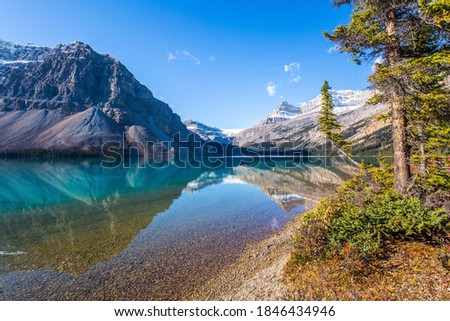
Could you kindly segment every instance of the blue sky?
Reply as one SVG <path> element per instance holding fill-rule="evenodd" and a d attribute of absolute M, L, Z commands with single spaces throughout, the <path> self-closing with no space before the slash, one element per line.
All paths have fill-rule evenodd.
<path fill-rule="evenodd" d="M 110 1 L 78 0 L 69 1 L 53 0 L 0 0 L 0 38 L 18 43 L 31 42 L 52 47 L 57 44 L 79 40 L 89 44 L 99 53 L 108 53 L 122 61 L 142 84 L 147 86 L 156 97 L 168 103 L 183 119 L 191 118 L 222 128 L 245 128 L 257 123 L 284 99 L 295 105 L 316 97 L 324 79 L 328 80 L 334 89 L 363 89 L 367 87 L 366 79 L 371 69 L 370 65 L 356 66 L 344 55 L 329 49 L 334 46 L 321 35 L 324 30 L 332 30 L 336 25 L 348 23 L 350 8 L 332 8 L 330 0 L 253 1 L 217 0 L 168 0 L 152 1 L 136 0 Z"/>

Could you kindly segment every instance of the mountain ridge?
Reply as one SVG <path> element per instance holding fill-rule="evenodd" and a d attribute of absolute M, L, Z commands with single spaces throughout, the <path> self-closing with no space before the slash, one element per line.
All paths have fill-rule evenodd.
<path fill-rule="evenodd" d="M 283 101 L 258 124 L 230 135 L 224 130 L 206 125 L 196 121 L 190 120 L 184 121 L 190 131 L 197 134 L 205 141 L 237 145 L 244 148 L 269 148 L 278 147 L 289 150 L 309 150 L 312 154 L 319 153 L 326 142 L 326 138 L 320 130 L 320 126 L 317 121 L 321 107 L 321 95 L 310 101 L 302 104 L 297 107 L 290 105 L 287 101 Z M 332 90 L 332 97 L 336 107 L 335 112 L 342 127 L 342 132 L 346 140 L 351 141 L 357 153 L 362 152 L 378 153 L 378 151 L 388 151 L 391 143 L 390 124 L 375 120 L 377 116 L 388 111 L 388 105 L 380 104 L 373 106 L 368 104 L 367 100 L 375 93 L 371 90 Z"/>
<path fill-rule="evenodd" d="M 224 130 L 214 127 L 205 124 L 191 119 L 188 119 L 183 121 L 187 128 L 189 130 L 193 133 L 197 134 L 200 138 L 207 142 L 216 142 L 224 145 L 228 145 L 232 143 L 232 136 L 231 136 L 224 132 Z"/>
<path fill-rule="evenodd" d="M 297 107 L 290 104 L 285 100 L 283 100 L 278 106 L 259 123 L 259 125 L 269 125 L 276 124 L 281 122 L 295 117 L 303 113 L 300 107 Z"/>
<path fill-rule="evenodd" d="M 330 90 L 334 106 L 337 113 L 350 109 L 355 109 L 361 107 L 366 104 L 367 100 L 375 93 L 373 90 Z M 304 114 L 312 112 L 319 111 L 321 107 L 322 101 L 321 95 L 319 95 L 311 101 L 299 105 L 301 110 Z"/>
<path fill-rule="evenodd" d="M 262 145 L 266 148 L 280 147 L 292 150 L 308 150 L 313 154 L 319 152 L 326 142 L 326 138 L 321 132 L 317 120 L 321 106 L 321 99 L 320 95 L 314 99 L 299 106 L 301 113 L 294 117 L 271 124 L 264 124 L 264 121 L 239 133 L 235 138 L 233 143 L 242 147 L 260 148 Z M 389 107 L 385 104 L 370 105 L 366 102 L 375 92 L 371 90 L 333 90 L 332 95 L 335 106 L 335 112 L 341 125 L 344 138 L 352 142 L 357 151 L 377 150 L 375 152 L 389 148 L 391 139 L 389 128 L 390 124 L 375 120 L 377 116 L 387 112 Z M 277 107 L 272 113 L 277 111 Z"/>
<path fill-rule="evenodd" d="M 145 145 L 147 141 L 172 141 L 173 136 L 179 134 L 181 140 L 189 141 L 191 134 L 178 116 L 167 104 L 155 98 L 150 90 L 139 82 L 129 70 L 118 60 L 107 54 L 99 54 L 87 44 L 79 41 L 58 45 L 54 48 L 43 47 L 32 45 L 20 45 L 5 41 L 0 41 L 0 150 L 29 149 L 37 148 L 50 149 L 63 149 L 72 148 L 100 150 L 105 142 L 112 140 L 124 143 L 125 147 L 135 144 Z M 37 119 L 36 110 L 44 110 Z"/>

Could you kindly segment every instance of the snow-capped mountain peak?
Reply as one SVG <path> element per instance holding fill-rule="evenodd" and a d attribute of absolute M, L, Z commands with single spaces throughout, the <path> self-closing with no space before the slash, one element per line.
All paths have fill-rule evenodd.
<path fill-rule="evenodd" d="M 276 107 L 274 111 L 273 111 L 261 121 L 260 125 L 269 125 L 278 123 L 296 117 L 302 113 L 302 111 L 300 107 L 294 106 L 290 104 L 285 100 L 284 100 Z"/>
<path fill-rule="evenodd" d="M 0 39 L 0 60 L 6 63 L 11 63 L 15 61 L 32 61 L 37 60 L 37 57 L 51 50 L 50 48 L 39 46 L 34 45 L 36 44 L 29 43 L 25 45 L 16 44 L 11 42 Z"/>
<path fill-rule="evenodd" d="M 182 121 L 186 126 L 188 130 L 200 136 L 204 141 L 211 142 L 217 142 L 221 144 L 227 145 L 232 143 L 232 138 L 233 134 L 224 130 L 214 127 L 209 126 L 200 122 L 190 119 Z"/>
<path fill-rule="evenodd" d="M 0 85 L 5 80 L 6 74 L 8 70 L 19 68 L 23 68 L 30 64 L 35 63 L 40 56 L 51 50 L 50 48 L 37 46 L 31 43 L 24 45 L 17 44 L 7 41 L 0 39 Z"/>
<path fill-rule="evenodd" d="M 301 113 L 297 116 L 279 123 L 273 124 L 260 124 L 243 131 L 236 136 L 233 142 L 236 145 L 247 147 L 260 147 L 262 142 L 270 142 L 271 146 L 275 146 L 290 143 L 294 144 L 293 149 L 310 148 L 313 150 L 324 143 L 324 136 L 320 131 L 320 127 L 317 121 L 321 107 L 322 100 L 320 95 L 311 101 L 300 105 Z M 343 132 L 347 134 L 348 140 L 352 142 L 356 148 L 372 148 L 373 145 L 382 143 L 388 145 L 390 141 L 382 141 L 385 139 L 389 140 L 389 124 L 374 121 L 378 115 L 388 111 L 388 105 L 384 104 L 380 104 L 373 106 L 367 104 L 368 99 L 373 96 L 374 91 L 368 90 L 363 91 L 357 90 L 339 90 L 332 91 L 332 95 L 338 120 L 342 127 Z M 277 112 L 277 108 L 273 113 Z"/>
<path fill-rule="evenodd" d="M 335 110 L 338 114 L 340 112 L 359 108 L 367 104 L 367 100 L 372 96 L 373 96 L 374 92 L 370 90 L 332 90 L 331 92 L 333 100 L 334 106 L 337 109 Z M 316 98 L 309 102 L 301 104 L 300 109 L 305 114 L 311 112 L 315 112 L 319 111 L 321 107 L 322 101 L 321 95 L 316 97 Z"/>
<path fill-rule="evenodd" d="M 99 152 L 105 142 L 109 142 L 119 137 L 123 137 L 124 149 L 133 143 L 154 140 L 166 141 L 178 133 L 182 139 L 188 138 L 190 133 L 168 105 L 154 97 L 151 91 L 137 80 L 128 69 L 117 60 L 108 55 L 98 53 L 87 44 L 80 42 L 59 45 L 54 48 L 40 47 L 33 44 L 18 45 L 8 41 L 0 40 L 0 128 L 0 150 L 54 149 L 58 150 L 75 149 Z M 174 148 L 185 144 L 182 142 Z"/>

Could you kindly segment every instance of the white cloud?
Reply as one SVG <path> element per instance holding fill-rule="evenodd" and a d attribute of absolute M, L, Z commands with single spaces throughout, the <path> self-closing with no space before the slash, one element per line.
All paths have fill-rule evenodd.
<path fill-rule="evenodd" d="M 176 56 L 172 53 L 169 53 L 168 56 L 167 61 L 170 62 L 174 60 L 176 60 Z"/>
<path fill-rule="evenodd" d="M 214 62 L 216 59 L 217 58 L 213 55 L 212 54 L 209 58 L 209 62 L 210 61 Z"/>
<path fill-rule="evenodd" d="M 187 59 L 193 62 L 194 62 L 195 66 L 196 65 L 202 64 L 201 63 L 200 59 L 199 59 L 193 55 L 188 51 L 187 50 L 183 50 L 181 54 Z"/>
<path fill-rule="evenodd" d="M 337 45 L 334 46 L 329 48 L 328 50 L 328 54 L 331 54 L 335 52 L 338 52 L 339 50 Z"/>
<path fill-rule="evenodd" d="M 293 62 L 288 65 L 285 65 L 284 67 L 284 71 L 287 72 L 298 72 L 300 69 L 300 64 L 296 62 Z"/>
<path fill-rule="evenodd" d="M 375 72 L 376 70 L 376 65 L 378 64 L 382 64 L 384 61 L 385 60 L 381 57 L 377 57 L 372 66 L 372 72 Z"/>
<path fill-rule="evenodd" d="M 288 73 L 290 77 L 289 82 L 296 82 L 300 81 L 301 77 L 300 76 L 300 64 L 296 62 L 293 62 L 288 65 L 284 65 L 283 69 L 284 71 L 284 72 Z"/>
<path fill-rule="evenodd" d="M 169 52 L 168 55 L 167 61 L 170 62 L 174 61 L 175 60 L 188 60 L 192 62 L 196 65 L 200 65 L 201 63 L 200 59 L 199 59 L 188 51 L 186 50 L 182 50 L 184 51 L 176 51 L 175 53 Z"/>
<path fill-rule="evenodd" d="M 275 95 L 277 90 L 277 85 L 271 81 L 272 82 L 269 82 L 266 88 L 266 90 L 269 96 L 271 96 L 271 97 Z"/>
<path fill-rule="evenodd" d="M 297 75 L 289 80 L 291 81 L 289 82 L 295 82 L 295 83 L 301 80 L 301 77 L 298 75 Z"/>

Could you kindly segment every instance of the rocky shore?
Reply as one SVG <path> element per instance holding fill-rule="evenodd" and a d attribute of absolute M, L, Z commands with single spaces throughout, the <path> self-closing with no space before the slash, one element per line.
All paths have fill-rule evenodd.
<path fill-rule="evenodd" d="M 283 280 L 284 269 L 290 257 L 293 249 L 292 244 L 292 238 L 296 232 L 296 228 L 303 213 L 294 218 L 282 229 L 260 242 L 249 244 L 244 252 L 236 262 L 231 265 L 216 277 L 212 279 L 204 285 L 194 290 L 194 293 L 186 299 L 193 300 L 208 300 L 213 301 L 217 300 L 222 301 L 230 300 L 235 301 L 264 301 L 289 300 L 291 296 L 291 292 Z"/>

